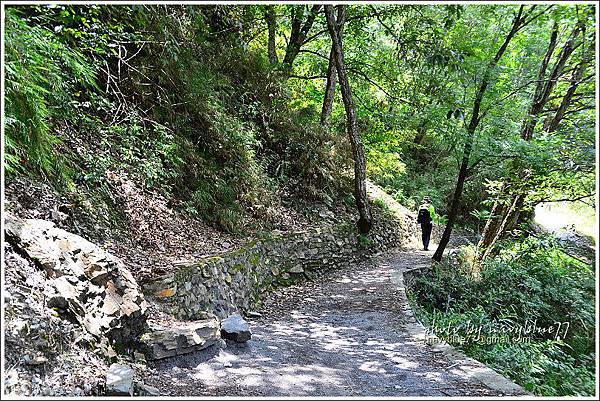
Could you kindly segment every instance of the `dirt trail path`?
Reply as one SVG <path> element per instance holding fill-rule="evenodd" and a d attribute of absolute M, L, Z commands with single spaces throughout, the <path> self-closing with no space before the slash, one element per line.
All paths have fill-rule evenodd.
<path fill-rule="evenodd" d="M 519 394 L 522 390 L 479 363 L 440 347 L 428 345 L 415 336 L 419 329 L 406 302 L 402 274 L 404 270 L 428 263 L 431 252 L 412 251 L 395 253 L 384 260 L 374 260 L 357 265 L 345 271 L 332 271 L 317 281 L 307 282 L 280 291 L 266 301 L 262 318 L 249 320 L 254 337 L 244 346 L 231 345 L 224 349 L 214 350 L 210 356 L 203 352 L 160 363 L 149 369 L 144 382 L 158 388 L 164 395 L 213 396 L 442 396 Z"/>

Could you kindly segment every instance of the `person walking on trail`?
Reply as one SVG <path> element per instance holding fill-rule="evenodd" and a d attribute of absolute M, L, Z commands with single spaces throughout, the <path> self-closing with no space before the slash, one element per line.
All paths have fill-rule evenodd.
<path fill-rule="evenodd" d="M 435 216 L 435 210 L 433 206 L 429 197 L 425 196 L 421 205 L 418 212 L 417 222 L 421 225 L 422 235 L 423 249 L 427 252 L 433 226 L 432 222 Z"/>

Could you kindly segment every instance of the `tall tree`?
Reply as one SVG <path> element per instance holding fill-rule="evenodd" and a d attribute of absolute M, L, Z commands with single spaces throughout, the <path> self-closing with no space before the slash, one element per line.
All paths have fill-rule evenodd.
<path fill-rule="evenodd" d="M 530 107 L 523 123 L 520 136 L 523 141 L 531 141 L 538 121 L 543 113 L 560 77 L 561 77 L 569 59 L 580 44 L 577 40 L 582 30 L 582 26 L 578 23 L 574 28 L 559 53 L 550 74 L 546 77 L 546 72 L 555 50 L 557 42 L 558 30 L 558 24 L 554 25 L 546 54 L 541 64 L 536 83 L 536 87 Z M 516 171 L 516 177 L 512 178 L 512 184 L 504 183 L 503 188 L 509 192 L 508 201 L 497 198 L 492 209 L 493 213 L 485 226 L 482 238 L 477 246 L 482 250 L 478 259 L 482 261 L 495 254 L 495 245 L 505 233 L 508 228 L 514 226 L 519 216 L 527 195 L 527 187 L 526 182 L 532 178 L 532 172 L 528 169 L 519 172 L 520 167 L 513 167 L 510 171 Z M 550 132 L 556 130 L 570 103 L 574 93 L 582 77 L 586 62 L 582 61 L 574 70 L 574 79 L 562 100 L 561 104 L 553 117 L 548 117 L 543 129 Z"/>
<path fill-rule="evenodd" d="M 358 128 L 357 119 L 352 94 L 344 61 L 344 57 L 341 30 L 342 27 L 337 25 L 333 10 L 333 6 L 325 5 L 325 12 L 329 34 L 331 35 L 333 53 L 347 118 L 347 129 L 352 148 L 354 163 L 354 194 L 357 208 L 360 216 L 357 222 L 357 226 L 360 233 L 365 234 L 370 231 L 372 224 L 372 216 L 366 189 L 366 161 L 364 149 Z M 339 4 L 338 8 L 339 12 L 344 13 L 344 6 Z"/>
<path fill-rule="evenodd" d="M 558 35 L 558 24 L 554 24 L 546 53 L 539 69 L 534 99 L 529 110 L 527 123 L 523 124 L 521 138 L 530 129 L 529 126 L 535 117 L 537 120 L 537 113 L 535 112 L 536 104 L 539 104 L 540 98 L 544 91 L 545 81 L 544 81 L 547 69 L 556 46 Z M 497 197 L 492 208 L 490 216 L 487 221 L 483 231 L 482 236 L 478 244 L 478 249 L 484 249 L 497 240 L 496 236 L 499 231 L 505 231 L 507 222 L 502 218 L 507 207 L 512 208 L 517 206 L 515 202 L 511 202 L 508 206 Z M 503 182 L 501 186 L 500 194 L 507 190 L 507 183 Z"/>
<path fill-rule="evenodd" d="M 590 39 L 590 44 L 587 50 L 588 57 L 584 57 L 576 66 L 570 79 L 570 84 L 568 89 L 562 98 L 561 102 L 554 115 L 550 114 L 548 115 L 544 124 L 544 130 L 549 133 L 556 131 L 560 123 L 567 114 L 569 108 L 575 99 L 579 87 L 585 80 L 589 80 L 591 77 L 585 77 L 584 74 L 595 54 L 595 42 Z"/>
<path fill-rule="evenodd" d="M 440 261 L 444 251 L 450 239 L 451 233 L 459 211 L 464 184 L 468 174 L 470 156 L 472 151 L 475 133 L 482 119 L 481 106 L 482 101 L 490 83 L 492 77 L 492 73 L 498 64 L 505 52 L 510 42 L 519 31 L 536 17 L 531 15 L 535 6 L 530 7 L 529 12 L 524 12 L 524 7 L 522 4 L 513 20 L 511 28 L 500 47 L 493 58 L 489 62 L 485 69 L 483 76 L 475 95 L 469 123 L 466 129 L 466 136 L 460 168 L 446 226 L 439 244 L 433 256 L 433 260 Z"/>
<path fill-rule="evenodd" d="M 283 61 L 282 62 L 282 66 L 286 76 L 290 75 L 292 71 L 292 66 L 295 59 L 299 53 L 301 48 L 304 44 L 308 34 L 319 12 L 321 5 L 314 5 L 307 11 L 307 7 L 303 6 L 293 6 L 291 9 L 291 31 L 290 36 Z"/>

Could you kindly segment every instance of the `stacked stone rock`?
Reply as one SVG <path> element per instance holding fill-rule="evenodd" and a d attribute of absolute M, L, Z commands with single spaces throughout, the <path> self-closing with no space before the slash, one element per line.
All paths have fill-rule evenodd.
<path fill-rule="evenodd" d="M 289 285 L 300 279 L 317 275 L 327 270 L 346 266 L 368 255 L 405 244 L 412 236 L 408 233 L 415 230 L 411 217 L 380 220 L 367 240 L 361 242 L 356 234 L 354 226 L 328 227 L 273 236 L 250 242 L 238 250 L 218 256 L 206 258 L 188 265 L 179 266 L 175 272 L 162 277 L 155 282 L 145 285 L 146 293 L 155 297 L 164 310 L 180 319 L 191 320 L 199 319 L 207 311 L 215 314 L 222 319 L 238 311 L 247 311 L 257 308 L 265 292 L 270 291 L 277 287 Z"/>
<path fill-rule="evenodd" d="M 142 350 L 148 360 L 156 360 L 181 355 L 206 348 L 217 343 L 220 338 L 220 325 L 218 320 L 213 316 L 209 316 L 202 320 L 191 322 L 177 322 L 176 326 L 171 327 L 153 326 L 150 331 L 142 335 L 140 341 Z"/>
<path fill-rule="evenodd" d="M 220 332 L 223 339 L 232 341 L 238 343 L 242 343 L 246 342 L 251 339 L 252 334 L 249 325 L 237 312 L 221 322 L 221 328 Z"/>

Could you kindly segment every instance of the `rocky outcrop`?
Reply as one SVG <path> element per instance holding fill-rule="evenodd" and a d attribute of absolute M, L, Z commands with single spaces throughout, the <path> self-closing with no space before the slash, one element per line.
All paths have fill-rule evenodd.
<path fill-rule="evenodd" d="M 31 260 L 46 274 L 45 284 L 48 307 L 58 310 L 62 316 L 78 322 L 93 337 L 95 345 L 104 351 L 105 356 L 114 356 L 115 352 L 130 344 L 141 348 L 148 360 L 161 359 L 204 349 L 220 341 L 220 325 L 216 316 L 205 313 L 197 315 L 198 321 L 184 322 L 169 319 L 167 326 L 147 320 L 147 304 L 130 272 L 119 259 L 79 236 L 58 228 L 52 222 L 33 219 L 24 220 L 8 215 L 4 218 L 6 238 L 19 253 Z M 119 372 L 124 370 L 115 366 Z"/>
<path fill-rule="evenodd" d="M 221 326 L 221 335 L 224 339 L 234 341 L 238 343 L 242 343 L 250 340 L 251 336 L 251 332 L 248 323 L 237 313 L 232 315 L 226 319 L 222 321 Z"/>
<path fill-rule="evenodd" d="M 214 317 L 203 320 L 191 322 L 179 322 L 175 325 L 164 327 L 154 324 L 150 327 L 151 331 L 142 335 L 141 339 L 142 349 L 145 355 L 148 360 L 157 360 L 184 354 L 204 349 L 219 342 L 219 321 Z"/>
<path fill-rule="evenodd" d="M 2 267 L 3 282 L 2 295 L 4 303 L 3 318 L 3 353 L 5 369 L 3 373 L 4 393 L 9 398 L 39 398 L 49 396 L 59 398 L 78 396 L 96 396 L 103 393 L 105 386 L 104 374 L 108 367 L 96 344 L 89 346 L 91 337 L 79 323 L 73 320 L 67 320 L 47 305 L 47 290 L 50 286 L 45 273 L 30 259 L 16 252 L 13 246 L 5 240 L 3 244 L 4 251 Z"/>
<path fill-rule="evenodd" d="M 130 272 L 119 259 L 94 244 L 79 236 L 58 228 L 52 222 L 35 219 L 22 220 L 7 214 L 4 220 L 6 238 L 18 252 L 36 262 L 45 272 L 49 282 L 47 293 L 49 306 L 76 320 L 101 343 L 103 339 L 108 339 L 113 346 L 123 346 L 138 338 L 146 329 L 146 302 Z"/>

